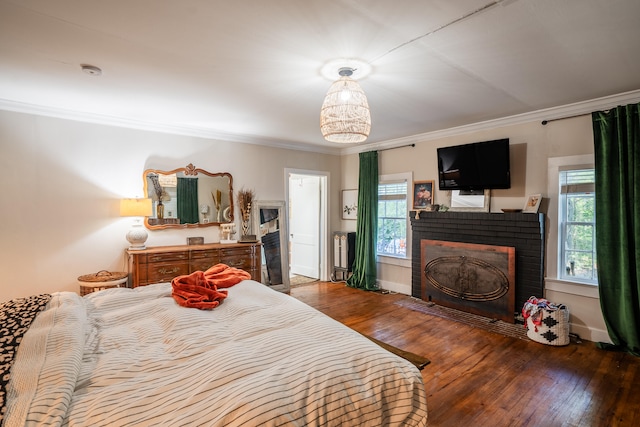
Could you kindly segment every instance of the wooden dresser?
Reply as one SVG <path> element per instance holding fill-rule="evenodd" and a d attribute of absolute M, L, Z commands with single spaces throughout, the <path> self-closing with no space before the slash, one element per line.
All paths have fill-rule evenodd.
<path fill-rule="evenodd" d="M 152 247 L 142 250 L 127 250 L 130 281 L 130 286 L 135 287 L 164 282 L 169 282 L 176 276 L 188 274 L 200 270 L 204 271 L 215 264 L 221 263 L 250 272 L 253 280 L 261 282 L 261 248 L 260 243 L 246 243 L 224 244 L 215 243 L 213 244 L 166 246 Z"/>

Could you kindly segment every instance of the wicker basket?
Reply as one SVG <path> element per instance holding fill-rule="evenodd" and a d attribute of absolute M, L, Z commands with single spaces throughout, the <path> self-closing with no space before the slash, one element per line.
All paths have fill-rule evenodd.
<path fill-rule="evenodd" d="M 90 293 L 102 290 L 113 288 L 122 287 L 122 285 L 126 283 L 128 276 L 128 272 L 111 272 L 104 270 L 95 273 L 81 276 L 77 279 L 80 284 L 80 295 L 84 296 Z"/>
<path fill-rule="evenodd" d="M 527 318 L 527 336 L 532 340 L 541 343 L 554 346 L 561 346 L 568 345 L 570 341 L 569 334 L 569 311 L 567 307 L 563 305 L 556 310 L 541 309 L 542 316 L 540 325 L 535 325 L 531 317 Z"/>

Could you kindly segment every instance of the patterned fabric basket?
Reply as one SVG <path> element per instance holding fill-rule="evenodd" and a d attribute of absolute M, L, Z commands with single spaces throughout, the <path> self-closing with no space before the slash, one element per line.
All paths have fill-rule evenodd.
<path fill-rule="evenodd" d="M 523 315 L 526 321 L 527 335 L 531 340 L 541 343 L 554 346 L 561 346 L 568 345 L 570 341 L 569 336 L 569 310 L 564 304 L 554 304 L 542 299 L 531 297 L 527 302 L 523 308 Z"/>

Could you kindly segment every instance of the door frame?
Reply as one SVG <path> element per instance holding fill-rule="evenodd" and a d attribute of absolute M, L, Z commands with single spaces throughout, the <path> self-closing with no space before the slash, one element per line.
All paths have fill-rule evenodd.
<path fill-rule="evenodd" d="M 320 216 L 319 247 L 320 252 L 319 257 L 320 264 L 319 268 L 320 276 L 319 281 L 328 281 L 329 276 L 329 223 L 328 212 L 330 212 L 328 190 L 330 187 L 330 173 L 326 171 L 309 170 L 289 168 L 285 168 L 284 172 L 285 188 L 285 193 L 287 224 L 289 220 L 289 212 L 291 208 L 290 193 L 290 175 L 305 175 L 316 176 L 320 178 Z"/>

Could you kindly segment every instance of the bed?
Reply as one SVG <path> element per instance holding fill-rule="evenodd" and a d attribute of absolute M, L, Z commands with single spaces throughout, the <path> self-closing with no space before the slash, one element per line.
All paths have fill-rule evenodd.
<path fill-rule="evenodd" d="M 276 292 L 255 281 L 245 280 L 228 289 L 228 297 L 212 311 L 180 307 L 171 296 L 171 284 L 167 283 L 128 289 L 109 289 L 82 297 L 70 292 L 54 293 L 44 309 L 35 318 L 23 337 L 14 357 L 10 379 L 6 387 L 4 426 L 42 425 L 97 426 L 281 426 L 425 426 L 427 422 L 426 394 L 420 373 L 414 365 L 385 350 L 356 332 L 290 296 Z"/>

